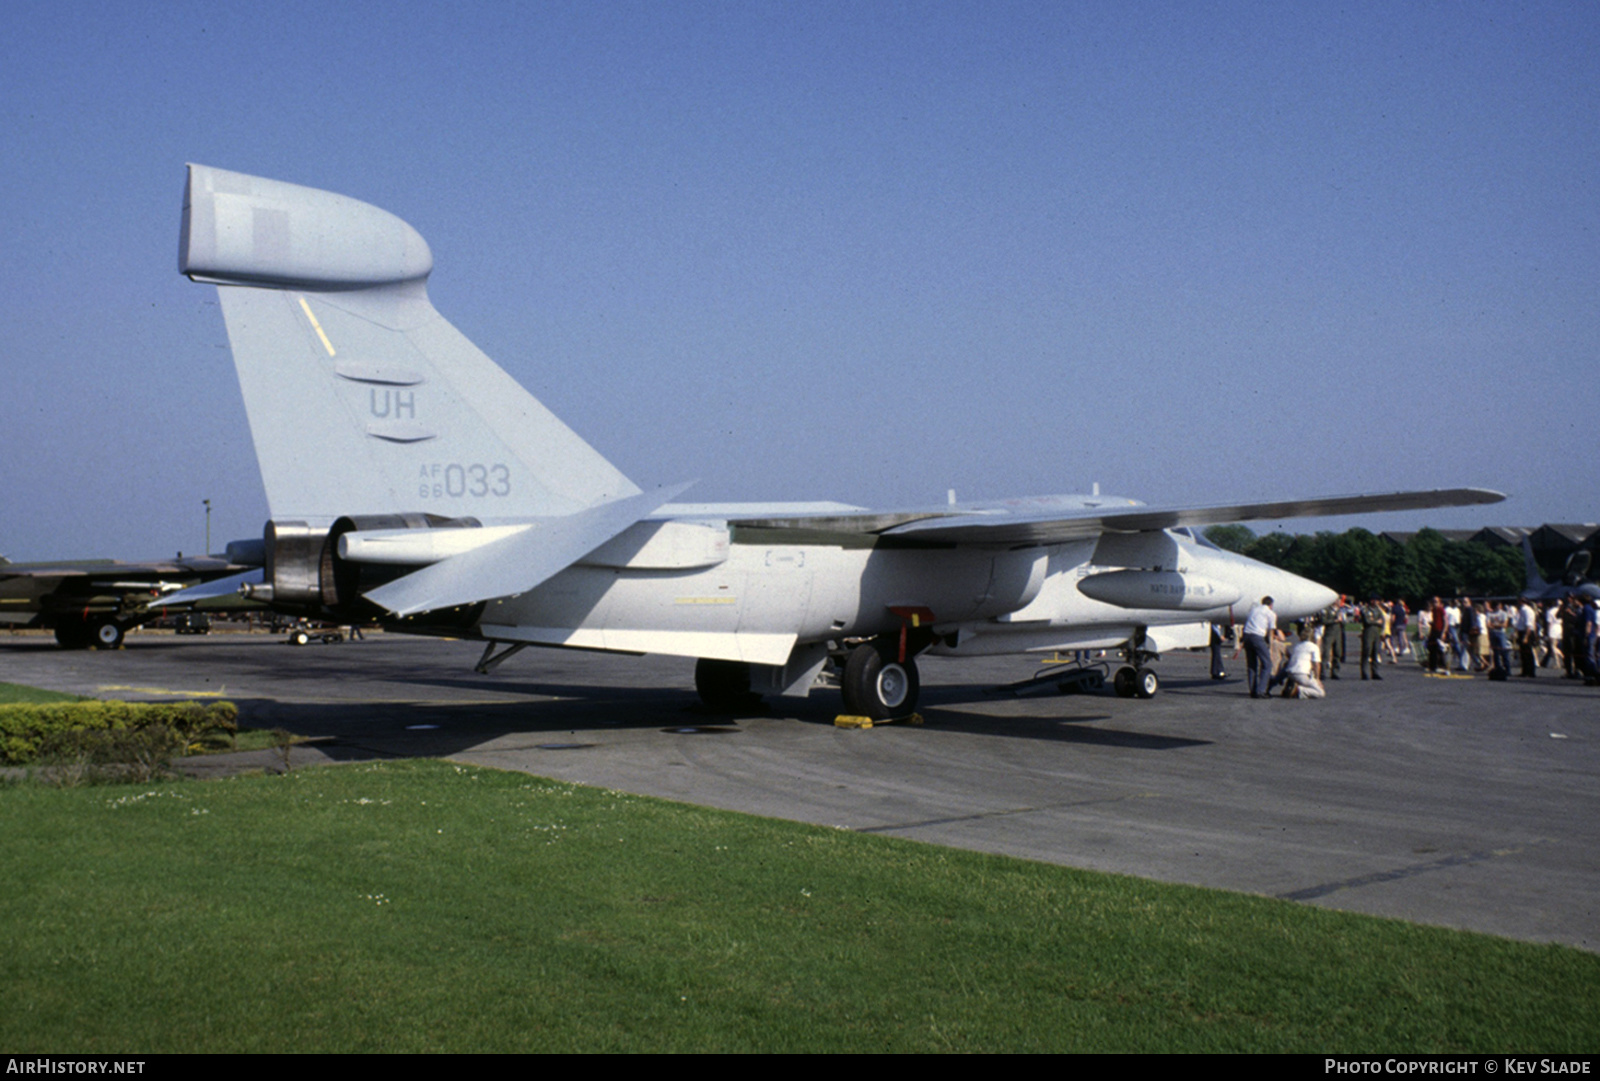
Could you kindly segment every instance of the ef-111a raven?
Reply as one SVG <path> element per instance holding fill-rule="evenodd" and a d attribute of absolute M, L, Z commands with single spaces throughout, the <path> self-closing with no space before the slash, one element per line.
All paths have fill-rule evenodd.
<path fill-rule="evenodd" d="M 675 502 L 687 484 L 643 491 L 437 314 L 426 293 L 433 257 L 423 238 L 400 218 L 346 196 L 191 164 L 184 197 L 179 270 L 217 288 L 269 502 L 264 568 L 247 588 L 280 611 L 339 621 L 377 621 L 390 630 L 485 640 L 484 669 L 526 644 L 697 658 L 697 686 L 712 706 L 738 705 L 754 694 L 806 695 L 826 664 L 837 664 L 846 711 L 879 719 L 910 713 L 918 696 L 917 657 L 1101 649 L 1121 651 L 1114 683 L 1122 694 L 1154 695 L 1158 679 L 1149 664 L 1162 650 L 1204 643 L 1208 620 L 1243 619 L 1250 605 L 1270 593 L 1282 618 L 1310 616 L 1336 599 L 1330 589 L 1202 542 L 1192 529 L 1206 524 L 1495 502 L 1500 494 L 1472 488 L 1221 505 L 1148 506 L 1120 497 L 1066 495 L 878 510 L 834 503 L 702 504 Z"/>

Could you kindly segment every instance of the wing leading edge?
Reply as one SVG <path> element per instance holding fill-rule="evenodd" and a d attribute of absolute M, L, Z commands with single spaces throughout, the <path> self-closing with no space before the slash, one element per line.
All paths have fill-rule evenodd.
<path fill-rule="evenodd" d="M 1092 538 L 1105 533 L 1134 533 L 1180 527 L 1251 521 L 1330 516 L 1490 504 L 1505 500 L 1501 492 L 1478 488 L 1452 488 L 1249 503 L 1151 506 L 1111 498 L 1075 500 L 1076 507 L 1061 499 L 1023 500 L 972 507 L 787 517 L 737 520 L 741 525 L 810 529 L 912 538 L 933 542 L 1002 545 L 1050 544 Z"/>

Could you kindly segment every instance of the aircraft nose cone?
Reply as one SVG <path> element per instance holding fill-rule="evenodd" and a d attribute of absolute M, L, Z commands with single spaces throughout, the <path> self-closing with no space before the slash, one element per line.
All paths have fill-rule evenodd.
<path fill-rule="evenodd" d="M 1275 608 L 1281 619 L 1294 620 L 1306 618 L 1326 608 L 1335 602 L 1338 596 L 1334 591 L 1315 582 L 1280 570 L 1281 579 L 1273 585 L 1276 603 Z"/>

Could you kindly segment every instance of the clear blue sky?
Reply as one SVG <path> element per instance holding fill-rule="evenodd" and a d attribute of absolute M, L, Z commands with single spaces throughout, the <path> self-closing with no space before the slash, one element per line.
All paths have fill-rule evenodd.
<path fill-rule="evenodd" d="M 431 242 L 435 307 L 644 487 L 702 477 L 691 499 L 833 499 L 875 506 L 1083 490 L 1090 485 L 1153 502 L 1232 500 L 1472 484 L 1512 493 L 1499 508 L 1366 519 L 1372 529 L 1600 520 L 1595 480 L 1600 404 L 1600 5 L 1572 4 L 669 4 L 10 3 L 0 44 L 1 159 L 0 550 L 15 559 L 158 556 L 203 545 L 202 498 L 214 500 L 213 542 L 259 534 L 266 508 L 214 292 L 175 273 L 183 168 L 187 160 L 334 190 L 397 212 Z"/>

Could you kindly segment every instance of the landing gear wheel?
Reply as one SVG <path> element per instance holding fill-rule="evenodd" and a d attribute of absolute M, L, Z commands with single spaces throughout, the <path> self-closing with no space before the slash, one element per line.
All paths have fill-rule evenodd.
<path fill-rule="evenodd" d="M 869 642 L 858 646 L 848 655 L 841 687 L 846 711 L 852 715 L 865 716 L 877 721 L 907 716 L 914 712 L 920 690 L 920 680 L 914 660 L 910 658 L 903 662 L 898 661 L 898 643 Z"/>
<path fill-rule="evenodd" d="M 761 703 L 761 696 L 751 691 L 751 678 L 749 664 L 742 662 L 701 658 L 697 663 L 695 674 L 696 689 L 704 705 L 712 711 L 729 713 L 751 710 Z"/>
<path fill-rule="evenodd" d="M 91 643 L 95 649 L 110 650 L 120 648 L 124 640 L 124 629 L 121 624 L 112 619 L 101 619 L 90 624 Z"/>
<path fill-rule="evenodd" d="M 1113 677 L 1113 685 L 1115 692 L 1119 697 L 1130 698 L 1136 694 L 1138 687 L 1138 673 L 1132 666 L 1124 666 L 1117 669 Z"/>
<path fill-rule="evenodd" d="M 288 644 L 295 646 L 304 646 L 309 644 L 310 640 L 310 636 L 305 630 L 299 630 L 291 633 L 288 640 Z"/>
<path fill-rule="evenodd" d="M 1153 698 L 1159 689 L 1159 679 L 1157 673 L 1150 668 L 1142 667 L 1135 672 L 1134 691 L 1135 696 L 1144 699 Z"/>
<path fill-rule="evenodd" d="M 54 636 L 59 646 L 64 649 L 84 649 L 89 647 L 91 643 L 91 635 L 88 626 L 80 619 L 60 622 L 54 629 Z"/>

